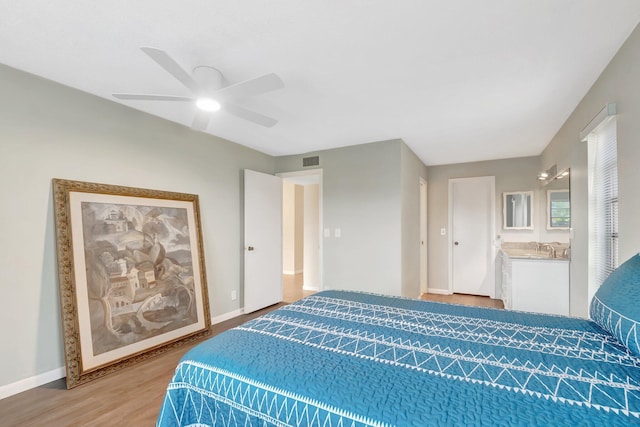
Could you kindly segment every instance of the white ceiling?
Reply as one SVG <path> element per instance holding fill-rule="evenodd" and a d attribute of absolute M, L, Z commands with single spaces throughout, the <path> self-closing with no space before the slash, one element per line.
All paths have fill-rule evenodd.
<path fill-rule="evenodd" d="M 273 155 L 283 155 L 391 139 L 400 138 L 428 165 L 539 155 L 640 20 L 640 0 L 293 0 L 73 1 L 0 0 L 0 62 L 8 65 L 188 126 L 193 119 L 193 106 L 181 103 L 117 101 L 110 95 L 115 92 L 129 92 L 185 95 L 189 92 L 138 48 L 145 46 L 163 49 L 187 70 L 201 64 L 219 68 L 230 84 L 275 71 L 287 87 L 249 100 L 242 105 L 280 121 L 273 128 L 264 128 L 220 112 L 210 123 L 207 132 Z"/>

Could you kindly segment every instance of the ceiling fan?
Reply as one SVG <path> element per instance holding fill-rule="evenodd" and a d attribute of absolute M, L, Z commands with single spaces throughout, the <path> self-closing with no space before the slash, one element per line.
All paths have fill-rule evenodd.
<path fill-rule="evenodd" d="M 236 102 L 254 96 L 267 92 L 283 88 L 285 83 L 275 74 L 271 73 L 228 86 L 224 86 L 222 73 L 213 67 L 203 66 L 196 66 L 190 76 L 183 68 L 164 51 L 148 47 L 142 47 L 142 51 L 190 90 L 191 96 L 182 96 L 151 94 L 119 93 L 112 94 L 115 98 L 123 100 L 156 101 L 184 102 L 195 103 L 198 108 L 192 123 L 192 128 L 198 130 L 206 129 L 212 113 L 221 109 L 230 114 L 265 127 L 271 127 L 276 124 L 277 120 L 239 106 Z"/>

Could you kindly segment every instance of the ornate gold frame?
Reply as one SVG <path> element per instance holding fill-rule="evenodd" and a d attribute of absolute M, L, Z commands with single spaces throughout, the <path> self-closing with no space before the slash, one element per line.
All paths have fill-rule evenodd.
<path fill-rule="evenodd" d="M 190 342 L 200 340 L 210 332 L 210 317 L 198 197 L 197 195 L 58 179 L 53 179 L 53 189 L 60 299 L 68 389 L 131 365 Z M 123 350 L 121 355 L 110 360 L 100 360 L 96 366 L 83 367 L 83 348 L 87 349 L 86 329 L 93 335 L 91 324 L 81 323 L 78 311 L 91 314 L 89 299 L 79 301 L 80 290 L 88 287 L 89 276 L 85 261 L 86 255 L 82 233 L 82 216 L 75 207 L 84 196 L 96 201 L 95 205 L 112 202 L 132 199 L 132 204 L 127 206 L 159 207 L 170 206 L 177 210 L 184 209 L 188 224 L 187 232 L 197 242 L 189 241 L 189 254 L 192 277 L 189 285 L 179 285 L 180 289 L 176 293 L 187 293 L 189 318 L 196 318 L 195 322 L 186 326 L 176 326 L 171 331 L 152 334 L 147 331 L 148 338 L 141 339 L 131 351 Z M 106 315 L 112 312 L 104 310 L 104 319 L 114 320 Z M 135 282 L 136 273 L 132 272 L 128 277 Z M 86 266 L 83 272 L 76 271 L 76 267 Z M 107 289 L 111 287 L 111 281 L 104 281 Z M 168 310 L 167 305 L 163 305 L 161 310 Z M 129 344 L 120 344 L 126 349 Z M 176 296 L 176 301 L 184 297 Z M 133 310 L 127 314 L 134 316 Z M 95 348 L 95 341 L 91 348 Z M 167 325 L 172 322 L 163 322 Z"/>

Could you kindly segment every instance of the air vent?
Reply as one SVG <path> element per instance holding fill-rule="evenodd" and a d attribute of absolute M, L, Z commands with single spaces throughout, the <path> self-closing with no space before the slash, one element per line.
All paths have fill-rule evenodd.
<path fill-rule="evenodd" d="M 303 167 L 316 166 L 320 165 L 319 164 L 319 156 L 314 156 L 312 157 L 307 157 L 302 159 L 303 161 Z"/>

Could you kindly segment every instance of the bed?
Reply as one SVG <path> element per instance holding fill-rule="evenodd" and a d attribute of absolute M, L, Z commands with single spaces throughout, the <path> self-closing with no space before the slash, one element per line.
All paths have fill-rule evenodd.
<path fill-rule="evenodd" d="M 638 301 L 620 297 L 620 279 L 613 286 L 603 285 L 592 302 L 591 315 L 597 321 L 575 318 L 447 304 L 356 292 L 324 291 L 285 306 L 221 334 L 191 349 L 181 360 L 166 391 L 157 426 L 333 426 L 568 425 L 640 425 L 640 362 L 634 322 L 614 304 L 609 304 L 607 291 L 633 311 Z M 640 282 L 628 284 L 628 270 L 622 284 L 636 292 Z M 640 255 L 631 271 L 640 277 Z"/>

